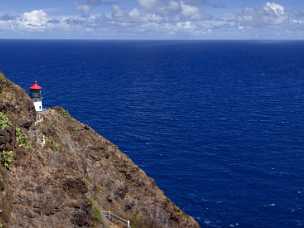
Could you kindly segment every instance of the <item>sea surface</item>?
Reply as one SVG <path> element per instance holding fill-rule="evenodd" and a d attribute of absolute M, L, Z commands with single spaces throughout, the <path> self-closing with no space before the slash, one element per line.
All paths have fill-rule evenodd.
<path fill-rule="evenodd" d="M 45 106 L 61 105 L 68 109 L 72 115 L 93 127 L 100 133 L 115 143 L 152 177 L 171 199 L 179 206 L 199 221 L 202 227 L 289 228 L 304 226 L 304 42 L 271 41 L 42 41 L 0 40 L 0 69 L 6 73 L 8 77 L 26 89 L 37 79 L 44 88 Z"/>

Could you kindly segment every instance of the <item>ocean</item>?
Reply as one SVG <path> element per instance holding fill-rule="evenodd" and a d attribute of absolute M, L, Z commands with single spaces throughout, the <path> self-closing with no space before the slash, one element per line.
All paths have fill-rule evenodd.
<path fill-rule="evenodd" d="M 148 174 L 155 179 L 157 183 L 176 204 L 199 221 L 202 227 L 239 227 L 252 228 L 304 227 L 304 46 L 304 42 L 278 41 L 76 41 L 0 40 L 0 69 L 11 79 L 26 89 L 36 80 L 44 87 L 44 101 L 46 106 L 63 106 L 74 116 L 83 122 L 88 124 L 116 144 L 126 153 Z"/>

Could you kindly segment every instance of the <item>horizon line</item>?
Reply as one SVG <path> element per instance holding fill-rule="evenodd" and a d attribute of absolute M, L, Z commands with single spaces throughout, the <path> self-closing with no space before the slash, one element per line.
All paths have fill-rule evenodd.
<path fill-rule="evenodd" d="M 109 39 L 89 38 L 0 38 L 0 41 L 9 40 L 18 40 L 31 41 L 29 40 L 38 41 L 283 41 L 281 42 L 288 41 L 304 41 L 304 37 L 303 39 L 292 38 L 286 39 L 275 39 L 271 38 L 267 39 L 260 39 L 256 38 L 250 39 L 229 39 L 231 38 L 223 39 L 152 39 L 154 38 L 148 39 L 127 39 L 129 38 L 123 39 L 112 39 L 114 38 Z"/>

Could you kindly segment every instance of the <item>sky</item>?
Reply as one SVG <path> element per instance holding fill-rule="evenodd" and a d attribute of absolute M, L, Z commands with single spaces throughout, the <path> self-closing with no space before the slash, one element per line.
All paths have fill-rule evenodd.
<path fill-rule="evenodd" d="M 0 0 L 0 38 L 5 39 L 9 38 L 20 39 L 134 39 L 161 39 L 184 39 L 188 40 L 221 39 L 227 40 L 250 39 L 272 39 L 277 40 L 304 39 L 304 0 L 277 0 L 273 1 L 261 0 L 29 0 L 25 1 L 15 0 Z"/>

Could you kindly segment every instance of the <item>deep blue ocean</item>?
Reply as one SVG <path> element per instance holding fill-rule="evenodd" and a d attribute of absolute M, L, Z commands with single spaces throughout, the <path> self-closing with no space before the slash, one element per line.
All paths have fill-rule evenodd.
<path fill-rule="evenodd" d="M 93 41 L 18 41 L 1 40 L 0 45 L 0 69 L 6 73 L 8 77 L 26 89 L 36 79 L 44 88 L 45 105 L 49 106 L 60 105 L 68 109 L 70 113 L 83 122 L 87 123 L 116 144 L 150 175 L 173 201 L 179 206 L 198 220 L 203 227 L 288 228 L 304 226 L 304 42 L 270 41 Z"/>

